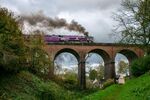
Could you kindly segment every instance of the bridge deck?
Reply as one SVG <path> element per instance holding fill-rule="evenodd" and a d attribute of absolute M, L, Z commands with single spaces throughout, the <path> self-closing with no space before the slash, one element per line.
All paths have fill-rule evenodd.
<path fill-rule="evenodd" d="M 128 44 L 114 43 L 71 43 L 67 42 L 69 43 L 65 42 L 67 43 L 46 43 L 49 45 L 79 45 L 92 46 L 141 46 L 139 45 L 132 44 Z"/>

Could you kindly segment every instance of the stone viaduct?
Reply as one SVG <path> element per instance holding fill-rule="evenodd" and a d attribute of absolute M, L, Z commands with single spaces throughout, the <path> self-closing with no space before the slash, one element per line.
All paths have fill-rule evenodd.
<path fill-rule="evenodd" d="M 70 43 L 65 44 L 61 43 L 57 43 L 53 44 L 48 44 L 45 48 L 46 51 L 51 58 L 53 62 L 54 61 L 56 57 L 60 54 L 64 52 L 66 52 L 70 53 L 74 55 L 78 61 L 78 83 L 80 87 L 80 88 L 84 89 L 86 86 L 85 68 L 85 58 L 88 53 L 96 53 L 100 55 L 103 58 L 105 67 L 105 73 L 104 77 L 105 79 L 114 78 L 115 76 L 115 57 L 117 53 L 120 53 L 127 57 L 127 58 L 129 62 L 129 66 L 134 59 L 144 56 L 144 51 L 136 46 L 134 45 L 124 45 L 109 43 L 89 43 L 91 44 L 84 43 L 80 44 L 78 43 L 74 44 Z"/>

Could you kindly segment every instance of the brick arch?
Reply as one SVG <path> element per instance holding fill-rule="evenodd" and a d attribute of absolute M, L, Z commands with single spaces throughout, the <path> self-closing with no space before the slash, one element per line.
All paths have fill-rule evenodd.
<path fill-rule="evenodd" d="M 119 53 L 120 53 L 127 57 L 127 58 L 130 64 L 133 60 L 134 60 L 138 58 L 138 56 L 134 51 L 127 49 L 123 49 L 118 52 Z"/>
<path fill-rule="evenodd" d="M 112 68 L 113 61 L 111 61 L 111 57 L 109 55 L 105 50 L 99 49 L 94 49 L 92 50 L 88 53 L 95 53 L 99 55 L 103 58 L 105 70 L 104 68 L 104 78 L 107 79 L 111 77 L 114 77 L 115 75 L 114 71 L 113 70 L 113 66 Z"/>
<path fill-rule="evenodd" d="M 69 48 L 65 48 L 60 50 L 55 54 L 54 59 L 54 61 L 59 54 L 60 56 L 60 54 L 65 52 L 73 54 L 79 63 L 80 58 L 79 54 L 74 50 Z"/>
<path fill-rule="evenodd" d="M 129 75 L 132 76 L 131 70 L 131 66 L 130 65 L 132 62 L 134 60 L 138 58 L 138 55 L 136 54 L 137 53 L 132 50 L 127 49 L 123 49 L 121 50 L 117 53 L 123 54 L 128 60 L 129 64 Z"/>
<path fill-rule="evenodd" d="M 101 49 L 94 49 L 88 52 L 89 53 L 95 53 L 99 55 L 103 58 L 105 64 L 106 63 L 110 60 L 110 58 L 109 54 L 105 51 Z"/>

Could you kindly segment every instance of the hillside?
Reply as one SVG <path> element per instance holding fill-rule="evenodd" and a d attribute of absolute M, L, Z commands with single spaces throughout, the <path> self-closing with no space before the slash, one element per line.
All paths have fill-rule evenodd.
<path fill-rule="evenodd" d="M 25 71 L 20 72 L 20 73 L 12 75 L 12 74 L 5 76 L 1 75 L 0 78 L 0 100 L 9 100 L 7 99 L 14 100 L 150 100 L 150 74 L 148 73 L 145 74 L 140 77 L 129 80 L 125 85 L 113 85 L 103 90 L 100 90 L 96 92 L 89 95 L 87 93 L 79 91 L 73 91 L 67 90 L 64 88 L 51 81 L 45 81 L 30 73 Z"/>
<path fill-rule="evenodd" d="M 83 98 L 81 99 L 84 100 L 150 100 L 150 73 L 147 73 L 137 78 L 132 79 L 128 81 L 127 81 L 125 85 L 113 85 L 105 89 L 106 90 L 99 91 Z"/>
<path fill-rule="evenodd" d="M 9 100 L 7 99 L 14 100 L 73 100 L 74 98 L 74 96 L 78 95 L 77 93 L 75 94 L 74 92 L 68 91 L 61 87 L 55 83 L 51 81 L 45 81 L 30 73 L 25 71 L 24 71 L 14 75 L 1 76 L 0 79 L 0 100 Z"/>

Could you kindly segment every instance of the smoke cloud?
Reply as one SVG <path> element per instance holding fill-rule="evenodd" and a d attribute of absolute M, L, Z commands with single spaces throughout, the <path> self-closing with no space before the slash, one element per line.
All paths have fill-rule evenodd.
<path fill-rule="evenodd" d="M 38 30 L 39 31 L 41 31 L 45 33 L 46 32 L 47 34 L 47 31 L 52 31 L 54 29 L 64 28 L 70 31 L 75 31 L 83 34 L 87 36 L 88 36 L 89 33 L 86 30 L 82 25 L 77 22 L 73 20 L 69 23 L 64 19 L 63 18 L 59 18 L 55 17 L 56 18 L 51 18 L 46 16 L 41 12 L 37 12 L 39 13 L 28 15 L 21 15 L 18 21 L 21 27 L 25 33 L 34 32 Z"/>

